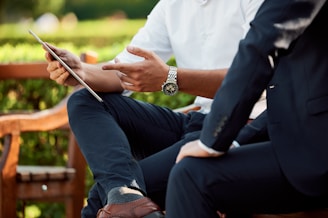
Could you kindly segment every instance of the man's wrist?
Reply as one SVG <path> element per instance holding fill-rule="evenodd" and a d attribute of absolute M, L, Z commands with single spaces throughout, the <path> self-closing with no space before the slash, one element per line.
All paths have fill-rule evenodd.
<path fill-rule="evenodd" d="M 172 96 L 176 94 L 177 94 L 179 87 L 178 89 L 177 78 L 177 67 L 173 66 L 169 66 L 169 68 L 167 80 L 163 83 L 162 87 L 162 91 L 165 95 L 169 95 Z"/>

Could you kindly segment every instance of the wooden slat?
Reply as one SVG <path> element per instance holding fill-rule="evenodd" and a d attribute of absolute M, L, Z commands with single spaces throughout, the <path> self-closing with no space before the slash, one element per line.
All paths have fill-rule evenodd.
<path fill-rule="evenodd" d="M 25 166 L 19 165 L 17 168 L 17 178 L 18 182 L 27 182 L 40 181 L 61 180 L 66 180 L 74 178 L 76 171 L 74 168 L 61 167 L 47 166 Z"/>
<path fill-rule="evenodd" d="M 17 197 L 21 200 L 25 200 L 32 201 L 30 200 L 39 201 L 41 198 L 43 203 L 45 201 L 58 202 L 62 202 L 71 198 L 72 198 L 72 193 L 76 193 L 76 191 L 82 191 L 76 189 L 81 189 L 82 187 L 75 186 L 73 187 L 71 183 L 66 182 L 62 182 L 62 183 L 54 181 L 41 181 L 39 182 L 35 181 L 32 186 L 27 182 L 19 183 L 19 186 L 17 188 Z M 77 216 L 64 216 L 68 218 L 72 218 L 79 217 L 83 204 L 76 212 Z M 75 201 L 77 204 L 80 200 L 75 199 Z M 66 212 L 72 212 L 71 210 Z"/>
<path fill-rule="evenodd" d="M 68 121 L 66 105 L 67 100 L 68 96 L 53 108 L 40 111 L 36 112 L 32 114 L 13 114 L 0 116 L 0 122 L 8 122 L 14 121 L 18 122 L 19 130 L 23 132 L 28 131 L 44 131 L 51 130 L 67 125 Z M 6 126 L 5 124 L 0 128 L 5 128 Z"/>
<path fill-rule="evenodd" d="M 46 69 L 47 69 L 47 62 L 36 62 L 34 63 L 22 63 L 4 64 L 0 64 L 0 80 L 11 79 L 26 79 L 41 78 L 45 78 L 43 79 L 49 78 L 49 74 Z"/>

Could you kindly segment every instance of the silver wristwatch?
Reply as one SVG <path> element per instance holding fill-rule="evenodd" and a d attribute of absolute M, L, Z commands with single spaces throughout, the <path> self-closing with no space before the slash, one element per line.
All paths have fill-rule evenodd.
<path fill-rule="evenodd" d="M 171 66 L 170 65 L 167 79 L 162 86 L 162 91 L 165 95 L 169 95 L 171 96 L 175 95 L 178 91 L 177 76 L 177 67 Z"/>

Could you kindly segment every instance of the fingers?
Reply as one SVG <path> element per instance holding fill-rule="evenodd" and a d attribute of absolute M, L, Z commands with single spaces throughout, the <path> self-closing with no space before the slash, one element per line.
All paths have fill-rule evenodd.
<path fill-rule="evenodd" d="M 58 78 L 52 79 L 56 81 L 56 83 L 63 85 L 66 85 L 67 78 L 70 76 L 69 72 L 65 71 L 65 72 L 61 74 L 57 77 Z"/>
<path fill-rule="evenodd" d="M 102 66 L 102 69 L 105 70 L 115 70 L 125 72 L 131 71 L 135 69 L 136 69 L 136 63 L 120 63 L 118 59 L 116 60 L 115 58 L 115 63 L 108 63 Z"/>
<path fill-rule="evenodd" d="M 127 76 L 126 74 L 119 72 L 116 73 L 116 74 L 120 80 L 121 85 L 123 89 L 131 91 L 139 91 L 133 83 L 135 82 L 134 80 L 128 77 Z"/>
<path fill-rule="evenodd" d="M 176 163 L 180 162 L 185 156 L 180 152 L 177 156 L 176 161 Z"/>
<path fill-rule="evenodd" d="M 46 51 L 45 56 L 47 61 L 49 62 L 55 60 L 52 56 L 47 50 L 45 46 L 46 45 L 42 45 L 42 48 Z M 51 44 L 45 43 L 51 50 L 55 51 L 55 47 L 50 45 Z"/>
<path fill-rule="evenodd" d="M 68 78 L 71 77 L 70 73 L 55 59 L 53 57 L 48 51 L 50 49 L 60 57 L 65 63 L 73 68 L 77 69 L 81 69 L 82 67 L 80 63 L 78 58 L 66 50 L 58 48 L 48 43 L 44 43 L 43 48 L 47 51 L 45 54 L 45 59 L 46 59 L 48 63 L 47 70 L 48 71 L 50 75 L 49 74 L 50 79 L 51 79 L 62 85 L 75 85 L 75 83 L 72 79 Z M 49 46 L 48 50 L 45 48 Z"/>
<path fill-rule="evenodd" d="M 218 214 L 220 218 L 226 218 L 226 214 L 222 213 L 218 211 L 217 210 L 217 214 Z"/>
<path fill-rule="evenodd" d="M 109 63 L 103 66 L 102 70 L 116 70 L 125 72 L 126 71 L 138 71 L 138 69 L 136 63 L 130 63 L 132 64 L 126 63 L 120 63 L 119 59 L 115 58 L 115 63 Z M 150 51 L 142 49 L 137 47 L 131 46 L 127 46 L 127 51 L 130 52 L 130 53 L 145 59 L 150 59 L 154 57 L 154 54 Z"/>
<path fill-rule="evenodd" d="M 50 62 L 55 60 L 55 59 L 49 52 L 45 47 L 43 44 L 43 49 L 46 51 L 45 56 L 47 62 Z M 50 45 L 51 44 L 46 43 L 48 47 L 52 50 L 57 54 L 58 51 L 57 50 L 55 47 Z"/>
<path fill-rule="evenodd" d="M 63 68 L 59 62 L 57 61 L 50 61 L 49 63 L 48 61 L 47 71 L 50 73 L 58 69 L 59 68 Z"/>
<path fill-rule="evenodd" d="M 197 141 L 192 141 L 187 143 L 183 146 L 182 146 L 178 155 L 176 159 L 176 163 L 180 161 L 182 159 L 188 156 L 197 157 L 203 158 L 216 157 L 220 156 L 224 154 L 223 152 L 221 153 L 215 154 L 217 153 L 210 153 L 199 146 L 199 140 L 195 140 Z"/>
<path fill-rule="evenodd" d="M 61 66 L 59 62 L 55 61 L 50 61 L 47 67 L 47 71 L 48 71 L 50 75 L 49 74 L 50 79 L 54 80 L 55 81 L 59 84 L 60 84 L 64 85 L 66 80 L 70 75 L 66 70 L 65 68 Z"/>
<path fill-rule="evenodd" d="M 52 62 L 54 59 L 50 53 L 48 52 L 45 53 L 45 58 L 47 62 Z"/>
<path fill-rule="evenodd" d="M 152 52 L 138 47 L 136 47 L 129 45 L 130 46 L 126 46 L 128 47 L 126 48 L 128 52 L 137 56 L 142 57 L 146 59 L 148 59 L 152 57 L 153 57 Z"/>
<path fill-rule="evenodd" d="M 60 57 L 63 59 L 67 54 L 66 50 L 58 48 L 50 44 L 45 42 L 46 46 L 49 48 Z M 51 61 L 55 60 L 45 47 L 45 45 L 43 45 L 43 48 L 46 52 L 46 59 L 47 61 Z"/>
<path fill-rule="evenodd" d="M 57 47 L 46 42 L 45 43 L 47 47 L 48 47 L 55 53 L 59 56 L 62 52 L 63 53 L 64 50 Z M 43 44 L 43 48 L 46 50 L 44 46 Z"/>
<path fill-rule="evenodd" d="M 187 145 L 185 145 L 181 147 L 180 151 L 177 156 L 176 159 L 176 163 L 177 163 L 183 159 L 183 158 L 187 156 L 188 151 L 186 150 L 188 150 L 186 146 Z"/>

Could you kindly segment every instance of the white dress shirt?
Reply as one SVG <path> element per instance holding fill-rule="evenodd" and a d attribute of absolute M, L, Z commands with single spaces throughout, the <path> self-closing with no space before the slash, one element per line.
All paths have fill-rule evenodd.
<path fill-rule="evenodd" d="M 237 50 L 239 42 L 245 35 L 249 28 L 249 24 L 263 0 L 160 0 L 149 15 L 144 27 L 140 29 L 131 41 L 131 45 L 153 51 L 158 55 L 166 62 L 174 55 L 178 67 L 193 69 L 216 69 L 229 67 Z M 195 104 L 201 106 L 201 111 L 205 113 L 209 112 L 212 100 L 204 97 L 196 97 Z M 125 50 L 117 56 L 121 62 L 132 62 L 141 61 L 140 57 L 133 56 Z"/>

